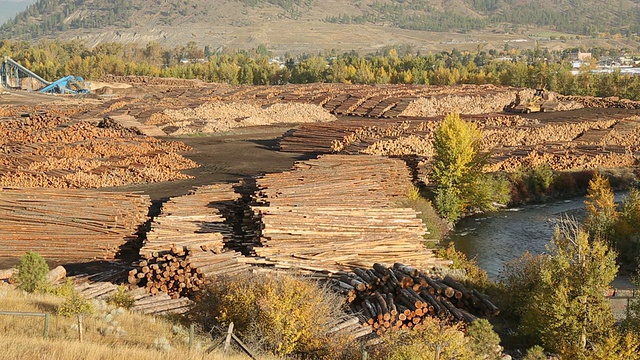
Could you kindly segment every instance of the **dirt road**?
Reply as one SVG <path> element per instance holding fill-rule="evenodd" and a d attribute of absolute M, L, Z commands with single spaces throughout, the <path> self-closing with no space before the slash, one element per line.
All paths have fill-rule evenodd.
<path fill-rule="evenodd" d="M 295 161 L 310 157 L 304 154 L 279 152 L 276 147 L 278 138 L 285 132 L 295 125 L 279 125 L 277 126 L 266 126 L 238 129 L 232 132 L 220 135 L 171 137 L 165 139 L 181 141 L 194 149 L 184 154 L 184 156 L 200 164 L 199 168 L 185 170 L 184 173 L 194 176 L 192 179 L 124 186 L 110 189 L 116 191 L 141 191 L 149 195 L 154 202 L 161 201 L 169 197 L 184 195 L 195 186 L 224 182 L 233 182 L 243 177 L 247 177 L 286 170 L 290 168 Z"/>

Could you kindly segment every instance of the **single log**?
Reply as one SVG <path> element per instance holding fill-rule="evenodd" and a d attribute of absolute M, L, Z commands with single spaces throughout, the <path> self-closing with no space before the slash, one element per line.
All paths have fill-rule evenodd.
<path fill-rule="evenodd" d="M 53 269 L 46 275 L 46 279 L 48 283 L 52 284 L 66 277 L 66 269 L 62 266 L 57 266 L 57 267 Z"/>

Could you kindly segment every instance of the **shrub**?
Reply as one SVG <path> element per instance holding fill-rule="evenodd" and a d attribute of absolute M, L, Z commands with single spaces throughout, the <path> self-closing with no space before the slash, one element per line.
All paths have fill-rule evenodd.
<path fill-rule="evenodd" d="M 449 243 L 447 247 L 442 247 L 436 250 L 436 256 L 443 259 L 452 261 L 451 269 L 460 269 L 465 271 L 466 277 L 464 280 L 467 284 L 472 285 L 477 288 L 487 288 L 490 284 L 487 274 L 484 270 L 479 267 L 474 259 L 470 260 L 467 258 L 465 254 L 455 249 L 455 245 L 453 243 Z"/>
<path fill-rule="evenodd" d="M 61 297 L 68 297 L 72 295 L 76 290 L 75 291 L 74 285 L 71 279 L 67 278 L 65 282 L 63 284 L 47 287 L 46 292 L 53 295 Z"/>
<path fill-rule="evenodd" d="M 528 349 L 528 350 L 525 357 L 521 360 L 547 360 L 547 357 L 544 351 L 544 350 L 545 349 L 538 345 L 536 345 Z"/>
<path fill-rule="evenodd" d="M 37 253 L 28 251 L 25 255 L 23 255 L 20 259 L 19 265 L 17 267 L 17 272 L 13 279 L 16 282 L 19 289 L 29 292 L 33 292 L 45 289 L 47 284 L 46 277 L 49 271 L 49 267 L 43 258 Z"/>
<path fill-rule="evenodd" d="M 469 346 L 475 354 L 482 355 L 484 359 L 489 360 L 495 359 L 496 360 L 501 358 L 502 354 L 502 348 L 500 345 L 500 338 L 497 333 L 493 330 L 493 326 L 485 319 L 478 319 L 469 325 L 467 329 L 467 335 L 469 339 Z"/>
<path fill-rule="evenodd" d="M 439 241 L 444 237 L 448 230 L 448 225 L 438 214 L 429 200 L 422 196 L 419 189 L 416 187 L 412 187 L 409 192 L 406 199 L 403 199 L 399 201 L 398 205 L 402 207 L 409 207 L 420 213 L 420 218 L 427 228 L 429 234 L 425 234 L 425 238 L 427 241 L 432 240 Z"/>
<path fill-rule="evenodd" d="M 520 257 L 509 262 L 505 263 L 503 271 L 501 272 L 499 281 L 505 295 L 501 297 L 502 307 L 506 314 L 519 318 L 532 300 L 532 296 L 539 282 L 539 278 L 542 267 L 547 258 L 545 255 L 535 255 L 527 252 Z"/>
<path fill-rule="evenodd" d="M 556 178 L 555 174 L 549 165 L 544 164 L 539 166 L 531 168 L 526 168 L 522 167 L 517 171 L 511 175 L 511 180 L 513 184 L 515 194 L 512 196 L 515 203 L 529 202 L 534 201 L 542 201 L 549 195 L 553 183 Z"/>
<path fill-rule="evenodd" d="M 128 290 L 128 289 L 125 285 L 121 285 L 117 288 L 116 292 L 109 296 L 106 300 L 108 304 L 118 307 L 121 307 L 126 309 L 130 309 L 134 306 L 135 302 L 134 298 Z"/>
<path fill-rule="evenodd" d="M 459 194 L 452 188 L 444 188 L 437 191 L 435 196 L 434 203 L 439 213 L 444 217 L 450 221 L 454 222 L 458 220 L 462 216 L 464 209 L 463 201 Z"/>
<path fill-rule="evenodd" d="M 78 314 L 92 314 L 94 310 L 93 304 L 88 300 L 81 296 L 75 291 L 71 293 L 71 295 L 67 296 L 64 302 L 58 306 L 57 311 L 58 315 L 67 317 Z"/>
<path fill-rule="evenodd" d="M 190 315 L 192 319 L 201 323 L 206 327 L 227 326 L 230 322 L 234 322 L 234 328 L 248 341 L 264 350 L 280 356 L 295 354 L 312 355 L 316 357 L 336 358 L 337 354 L 346 349 L 347 338 L 341 334 L 328 334 L 328 330 L 342 315 L 341 308 L 342 300 L 314 282 L 286 275 L 258 274 L 247 274 L 231 278 L 227 277 L 218 279 L 205 292 L 200 295 Z"/>
<path fill-rule="evenodd" d="M 375 350 L 373 357 L 377 359 L 402 360 L 430 360 L 438 358 L 443 359 L 478 359 L 473 352 L 459 325 L 449 326 L 437 319 L 433 318 L 425 321 L 419 330 L 406 331 L 404 330 L 388 332 L 381 337 L 381 343 Z"/>
<path fill-rule="evenodd" d="M 616 276 L 617 268 L 615 261 L 616 254 L 601 240 L 589 241 L 589 236 L 575 224 L 570 223 L 562 229 L 557 230 L 549 248 L 548 260 L 542 261 L 538 281 L 523 312 L 521 328 L 526 334 L 530 334 L 548 349 L 559 352 L 566 358 L 578 358 L 587 352 L 590 346 L 606 335 L 612 329 L 614 321 L 610 305 L 604 296 L 604 292 Z"/>

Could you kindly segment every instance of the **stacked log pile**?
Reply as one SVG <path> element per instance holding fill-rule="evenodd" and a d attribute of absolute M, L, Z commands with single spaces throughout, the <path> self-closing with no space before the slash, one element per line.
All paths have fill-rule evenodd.
<path fill-rule="evenodd" d="M 640 109 L 640 101 L 634 101 L 626 99 L 621 99 L 617 97 L 608 97 L 604 98 L 600 97 L 582 96 L 560 95 L 556 97 L 559 101 L 570 102 L 575 102 L 581 104 L 587 108 L 610 108 L 633 109 Z"/>
<path fill-rule="evenodd" d="M 491 317 L 499 314 L 499 309 L 477 290 L 470 290 L 449 276 L 442 278 L 432 276 L 411 267 L 398 263 L 388 267 L 376 263 L 370 269 L 358 268 L 334 281 L 340 291 L 348 295 L 348 300 L 351 310 L 358 314 L 363 325 L 369 327 L 379 335 L 391 329 L 418 329 L 426 318 L 437 317 L 450 322 L 459 322 L 470 323 L 479 317 Z"/>
<path fill-rule="evenodd" d="M 34 188 L 0 188 L 0 245 L 2 249 L 0 257 L 20 257 L 27 251 L 37 252 L 48 260 L 62 260 L 72 262 L 83 262 L 98 259 L 113 259 L 122 250 L 138 241 L 138 229 L 147 221 L 147 214 L 150 203 L 148 196 L 132 193 L 115 193 L 89 190 L 69 189 L 65 190 Z"/>
<path fill-rule="evenodd" d="M 233 226 L 226 222 L 224 212 L 235 211 L 235 204 L 239 195 L 233 191 L 233 186 L 227 183 L 201 187 L 184 196 L 173 198 L 163 205 L 162 213 L 154 220 L 140 253 L 142 259 L 133 270 L 129 272 L 128 283 L 143 285 L 149 293 L 156 294 L 164 292 L 175 298 L 189 295 L 201 289 L 209 279 L 219 275 L 228 275 L 245 271 L 250 267 L 238 261 L 240 253 L 224 250 L 225 242 L 233 240 Z"/>
<path fill-rule="evenodd" d="M 421 268 L 435 265 L 436 259 L 432 252 L 423 246 L 426 228 L 413 209 L 398 207 L 396 202 L 408 194 L 411 183 L 411 174 L 402 160 L 366 155 L 353 156 L 337 155 L 325 155 L 316 160 L 297 162 L 291 171 L 267 175 L 257 180 L 258 192 L 252 210 L 261 217 L 263 228 L 259 242 L 253 249 L 263 264 L 271 264 L 278 268 L 292 268 L 314 272 L 333 273 L 361 266 L 371 266 L 374 262 L 401 261 Z"/>
<path fill-rule="evenodd" d="M 86 122 L 76 122 L 66 118 L 54 115 L 52 113 L 34 114 L 27 118 L 13 118 L 0 122 L 0 186 L 45 187 L 62 188 L 119 186 L 134 183 L 153 182 L 189 178 L 179 170 L 197 167 L 194 162 L 184 157 L 178 153 L 190 149 L 182 143 L 164 141 L 140 135 L 128 129 L 111 127 L 104 121 L 97 124 Z"/>

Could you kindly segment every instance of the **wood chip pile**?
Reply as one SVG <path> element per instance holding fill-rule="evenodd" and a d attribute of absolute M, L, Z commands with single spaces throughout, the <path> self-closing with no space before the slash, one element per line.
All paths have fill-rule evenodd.
<path fill-rule="evenodd" d="M 470 323 L 478 317 L 491 317 L 499 314 L 499 309 L 477 290 L 470 290 L 448 275 L 441 279 L 396 262 L 391 268 L 377 263 L 370 268 L 358 268 L 334 281 L 338 288 L 347 295 L 351 310 L 358 314 L 363 325 L 371 327 L 379 336 L 390 329 L 419 329 L 426 318 L 437 317 L 450 322 L 461 322 Z"/>
<path fill-rule="evenodd" d="M 148 196 L 130 193 L 115 193 L 90 190 L 68 189 L 64 190 L 35 188 L 0 188 L 0 257 L 20 257 L 27 251 L 37 252 L 48 260 L 62 260 L 72 262 L 81 262 L 99 259 L 112 259 L 121 251 L 133 245 L 138 239 L 137 231 L 147 220 L 147 215 L 150 202 Z"/>
<path fill-rule="evenodd" d="M 423 236 L 427 230 L 414 209 L 397 207 L 397 201 L 407 195 L 411 185 L 411 174 L 402 160 L 373 156 L 325 155 L 316 160 L 297 162 L 292 171 L 267 175 L 257 180 L 258 191 L 252 211 L 260 216 L 263 226 L 259 243 L 254 248 L 256 255 L 262 258 L 262 263 L 274 265 L 278 268 L 292 268 L 314 272 L 334 273 L 360 266 L 369 266 L 378 261 L 401 261 L 422 268 L 432 266 L 436 260 L 431 250 L 425 249 Z"/>
<path fill-rule="evenodd" d="M 128 279 L 131 284 L 139 284 L 145 286 L 148 292 L 154 294 L 165 292 L 175 298 L 189 295 L 201 289 L 210 278 L 220 275 L 230 275 L 248 270 L 249 266 L 239 262 L 240 253 L 223 249 L 226 242 L 233 238 L 233 227 L 226 221 L 224 213 L 235 210 L 235 203 L 239 196 L 230 184 L 217 184 L 199 188 L 187 195 L 171 199 L 163 205 L 162 212 L 153 222 L 140 252 L 142 259 L 137 265 L 136 269 L 130 270 Z"/>

